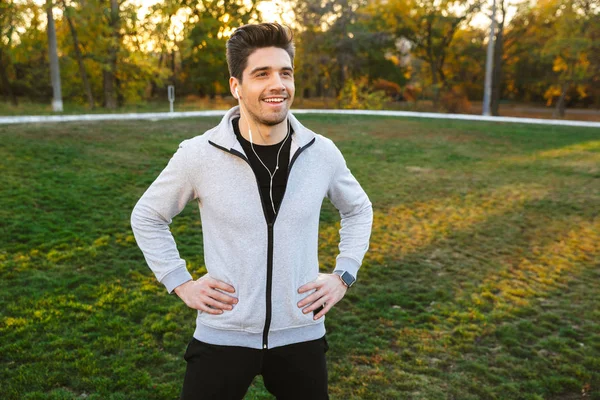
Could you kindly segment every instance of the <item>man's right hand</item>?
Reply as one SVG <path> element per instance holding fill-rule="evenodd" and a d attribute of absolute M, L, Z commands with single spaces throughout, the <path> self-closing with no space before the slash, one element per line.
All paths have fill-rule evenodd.
<path fill-rule="evenodd" d="M 175 293 L 185 302 L 188 307 L 212 314 L 222 314 L 224 310 L 231 310 L 234 305 L 238 303 L 238 299 L 234 297 L 225 294 L 215 289 L 220 289 L 231 293 L 235 293 L 234 287 L 222 281 L 212 278 L 206 274 L 196 281 L 191 280 L 179 286 L 174 289 Z"/>

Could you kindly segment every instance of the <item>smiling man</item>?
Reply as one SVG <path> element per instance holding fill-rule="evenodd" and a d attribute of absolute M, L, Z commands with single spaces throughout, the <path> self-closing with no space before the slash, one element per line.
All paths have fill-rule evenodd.
<path fill-rule="evenodd" d="M 196 329 L 184 355 L 187 365 L 181 399 L 242 399 L 255 376 L 262 375 L 265 386 L 277 399 L 328 399 L 325 316 L 343 297 L 354 281 L 368 247 L 372 223 L 372 206 L 366 194 L 347 167 L 343 156 L 332 141 L 304 127 L 289 111 L 294 98 L 294 48 L 290 30 L 277 24 L 258 24 L 239 27 L 227 42 L 227 59 L 230 75 L 230 90 L 240 104 L 227 112 L 218 126 L 194 138 L 183 141 L 169 163 L 136 204 L 131 217 L 131 223 L 137 242 L 154 274 L 170 293 L 175 292 L 187 306 L 197 310 Z M 191 201 L 196 201 L 201 214 L 206 274 L 197 280 L 193 280 L 169 230 L 170 221 Z M 326 196 L 340 212 L 341 222 L 339 250 L 333 273 L 319 273 L 318 248 L 319 213 Z"/>

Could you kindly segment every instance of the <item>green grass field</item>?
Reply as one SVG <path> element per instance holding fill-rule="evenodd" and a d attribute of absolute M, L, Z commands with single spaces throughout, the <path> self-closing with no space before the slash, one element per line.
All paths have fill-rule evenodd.
<path fill-rule="evenodd" d="M 330 391 L 331 399 L 600 399 L 600 132 L 596 129 L 508 124 L 343 116 L 299 116 L 304 125 L 333 139 L 345 155 L 350 168 L 372 199 L 375 215 L 371 244 L 356 285 L 326 317 Z M 183 353 L 193 331 L 195 313 L 155 280 L 133 238 L 129 223 L 130 212 L 138 198 L 163 168 L 181 140 L 203 133 L 219 119 L 203 119 L 0 126 L 0 218 L 2 229 L 0 256 L 0 399 L 177 399 L 185 370 Z M 182 255 L 196 279 L 204 273 L 201 227 L 196 206 L 191 203 L 171 225 Z M 331 272 L 337 249 L 338 212 L 326 201 L 322 209 L 320 247 L 321 270 Z M 258 376 L 246 399 L 271 399 Z"/>

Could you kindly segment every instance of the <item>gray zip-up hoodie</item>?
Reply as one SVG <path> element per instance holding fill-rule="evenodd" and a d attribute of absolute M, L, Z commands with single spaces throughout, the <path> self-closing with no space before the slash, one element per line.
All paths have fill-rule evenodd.
<path fill-rule="evenodd" d="M 318 278 L 318 234 L 320 210 L 324 198 L 328 197 L 341 214 L 340 244 L 335 269 L 348 271 L 355 277 L 368 248 L 372 222 L 372 206 L 366 194 L 349 170 L 341 153 L 332 141 L 305 128 L 292 114 L 288 114 L 293 130 L 287 186 L 274 222 L 269 225 L 264 212 L 257 180 L 245 154 L 233 131 L 231 120 L 240 115 L 237 105 L 226 113 L 219 125 L 203 134 L 182 142 L 166 167 L 138 201 L 131 215 L 131 223 L 136 240 L 155 276 L 171 292 L 178 286 L 192 279 L 185 262 L 180 256 L 169 227 L 173 217 L 180 213 L 187 203 L 194 200 L 198 203 L 202 224 L 205 263 L 208 275 L 232 285 L 236 292 L 228 294 L 239 299 L 233 310 L 217 315 L 198 311 L 194 338 L 208 343 L 263 349 L 317 339 L 325 334 L 325 317 L 313 321 L 313 313 L 304 314 L 296 304 L 315 290 L 299 294 L 297 288 Z"/>

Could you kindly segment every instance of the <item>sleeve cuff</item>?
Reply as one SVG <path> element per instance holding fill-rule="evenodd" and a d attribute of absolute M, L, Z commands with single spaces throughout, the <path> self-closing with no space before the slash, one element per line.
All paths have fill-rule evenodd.
<path fill-rule="evenodd" d="M 161 283 L 165 286 L 169 293 L 172 293 L 175 288 L 188 281 L 193 280 L 193 278 L 185 266 L 183 266 L 172 271 L 168 274 L 162 279 Z"/>
<path fill-rule="evenodd" d="M 350 273 L 357 280 L 357 274 L 360 267 L 359 263 L 353 259 L 345 257 L 338 257 L 336 260 L 336 265 L 334 271 L 340 270 L 341 271 L 346 271 Z"/>

